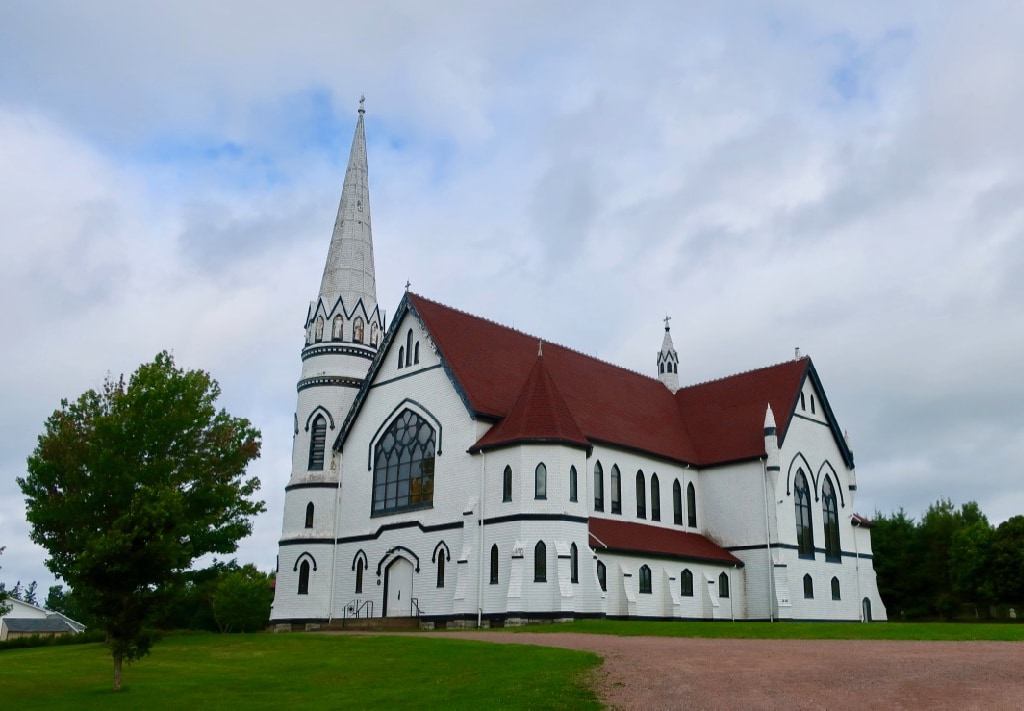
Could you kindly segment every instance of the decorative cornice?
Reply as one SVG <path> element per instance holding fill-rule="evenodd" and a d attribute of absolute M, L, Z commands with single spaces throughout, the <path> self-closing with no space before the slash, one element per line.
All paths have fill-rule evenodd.
<path fill-rule="evenodd" d="M 362 385 L 363 379 L 340 376 L 321 375 L 299 380 L 297 384 L 297 391 L 301 392 L 307 388 L 328 386 L 339 387 L 345 387 L 357 389 Z"/>
<path fill-rule="evenodd" d="M 303 348 L 301 357 L 303 362 L 314 357 L 324 355 L 341 355 L 352 356 L 372 361 L 376 354 L 376 348 L 365 344 L 361 345 L 347 344 L 343 344 L 339 342 L 329 343 L 320 342 L 312 344 Z"/>

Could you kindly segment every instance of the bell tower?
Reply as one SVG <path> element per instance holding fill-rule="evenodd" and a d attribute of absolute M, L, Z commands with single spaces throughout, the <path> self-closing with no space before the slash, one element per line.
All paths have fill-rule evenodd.
<path fill-rule="evenodd" d="M 665 324 L 665 332 L 661 349 L 658 353 L 657 357 L 658 377 L 674 395 L 679 389 L 678 367 L 679 359 L 671 338 L 669 322 L 672 317 L 666 316 L 664 320 Z"/>

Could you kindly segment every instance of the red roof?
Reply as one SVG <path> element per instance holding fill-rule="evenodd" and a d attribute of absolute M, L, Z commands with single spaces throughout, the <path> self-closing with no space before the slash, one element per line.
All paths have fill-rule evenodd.
<path fill-rule="evenodd" d="M 508 415 L 487 432 L 469 451 L 485 450 L 499 446 L 523 442 L 557 442 L 589 448 L 589 443 L 584 436 L 565 401 L 544 365 L 544 357 L 538 356 L 517 399 Z"/>
<path fill-rule="evenodd" d="M 703 466 L 764 456 L 763 424 L 769 402 L 778 418 L 781 441 L 811 360 L 804 358 L 681 389 L 674 396 L 661 381 L 604 362 L 556 344 L 543 344 L 543 364 L 538 364 L 538 338 L 409 293 L 408 302 L 428 330 L 444 362 L 475 416 L 502 421 L 476 444 L 482 447 L 517 441 L 557 441 L 600 443 L 619 446 L 676 461 Z"/>
<path fill-rule="evenodd" d="M 646 524 L 633 522 L 591 517 L 589 521 L 590 539 L 596 547 L 624 553 L 642 553 L 669 556 L 692 560 L 743 566 L 743 562 L 727 551 L 700 534 Z"/>

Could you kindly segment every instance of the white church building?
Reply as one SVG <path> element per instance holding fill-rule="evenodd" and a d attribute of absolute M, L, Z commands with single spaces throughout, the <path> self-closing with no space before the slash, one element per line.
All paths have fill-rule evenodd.
<path fill-rule="evenodd" d="M 376 298 L 363 111 L 360 107 L 342 195 L 318 297 L 306 313 L 290 479 L 287 485 L 272 624 L 299 629 L 355 617 L 415 616 L 425 625 L 500 624 L 599 617 L 673 620 L 884 620 L 872 563 L 870 522 L 855 513 L 857 490 L 853 453 L 836 420 L 815 366 L 807 356 L 698 384 L 680 387 L 679 362 L 667 324 L 650 378 L 406 291 L 387 329 Z"/>

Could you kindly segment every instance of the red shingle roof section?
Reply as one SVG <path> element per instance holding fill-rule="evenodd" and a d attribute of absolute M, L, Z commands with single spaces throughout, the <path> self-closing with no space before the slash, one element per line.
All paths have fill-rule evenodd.
<path fill-rule="evenodd" d="M 508 415 L 492 428 L 471 448 L 471 452 L 517 443 L 562 443 L 589 448 L 589 443 L 581 431 L 557 386 L 545 367 L 543 356 L 538 356 L 517 399 Z"/>
<path fill-rule="evenodd" d="M 516 431 L 549 430 L 572 422 L 588 442 L 615 445 L 675 461 L 704 466 L 764 456 L 763 421 L 768 402 L 780 418 L 780 434 L 784 435 L 802 381 L 811 363 L 805 358 L 682 389 L 675 396 L 658 380 L 618 367 L 555 344 L 544 343 L 543 374 L 564 403 L 567 413 L 549 401 L 551 422 L 533 424 L 525 421 L 535 413 L 524 404 L 505 432 L 495 432 L 492 437 L 509 439 Z M 462 390 L 475 416 L 508 421 L 537 362 L 537 338 L 408 293 L 409 303 L 428 330 L 453 378 Z M 493 444 L 486 434 L 477 445 Z"/>
<path fill-rule="evenodd" d="M 660 527 L 646 524 L 591 517 L 589 521 L 589 531 L 591 540 L 595 546 L 625 553 L 643 553 L 669 556 L 697 561 L 703 561 L 731 565 L 743 566 L 743 562 L 727 551 L 700 534 Z"/>

